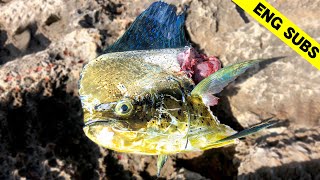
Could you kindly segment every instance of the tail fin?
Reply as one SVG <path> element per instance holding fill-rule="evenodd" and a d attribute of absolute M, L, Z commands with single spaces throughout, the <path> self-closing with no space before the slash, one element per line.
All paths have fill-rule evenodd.
<path fill-rule="evenodd" d="M 243 137 L 244 137 L 257 132 L 261 130 L 271 126 L 277 123 L 277 121 L 268 119 L 266 122 L 263 122 L 255 126 L 251 127 L 248 129 L 243 130 L 233 135 L 227 137 L 223 139 L 217 141 L 213 144 L 219 144 L 224 142 L 229 141 Z"/>

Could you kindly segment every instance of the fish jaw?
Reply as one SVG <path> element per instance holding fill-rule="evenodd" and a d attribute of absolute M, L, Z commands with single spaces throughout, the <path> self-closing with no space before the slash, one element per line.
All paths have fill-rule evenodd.
<path fill-rule="evenodd" d="M 119 152 L 152 155 L 176 154 L 182 152 L 189 152 L 200 151 L 224 146 L 237 143 L 237 139 L 232 140 L 221 143 L 214 143 L 217 141 L 225 138 L 236 133 L 232 128 L 222 124 L 218 124 L 215 126 L 204 127 L 200 130 L 195 128 L 191 128 L 191 132 L 178 133 L 180 132 L 161 133 L 149 129 L 131 130 L 125 130 L 125 123 L 118 120 L 117 121 L 109 120 L 95 120 L 94 123 L 88 122 L 85 125 L 83 129 L 87 137 L 96 143 L 106 148 L 114 150 Z"/>
<path fill-rule="evenodd" d="M 101 123 L 93 123 L 95 124 L 86 125 L 83 129 L 87 137 L 96 143 L 106 148 L 114 150 L 119 152 L 140 154 L 151 155 L 171 154 L 175 154 L 184 150 L 188 141 L 187 136 L 179 134 L 172 134 L 170 135 L 166 134 L 162 134 L 155 132 L 136 131 L 126 130 L 115 128 L 115 124 Z"/>
<path fill-rule="evenodd" d="M 104 126 L 100 126 L 100 128 L 93 128 L 89 126 L 85 126 L 83 129 L 87 137 L 93 141 L 94 142 L 104 147 L 108 147 L 112 146 L 114 139 L 114 133 L 111 127 Z"/>

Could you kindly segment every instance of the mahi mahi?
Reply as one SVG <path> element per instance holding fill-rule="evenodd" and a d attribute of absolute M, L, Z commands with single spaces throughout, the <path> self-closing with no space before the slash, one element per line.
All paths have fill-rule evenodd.
<path fill-rule="evenodd" d="M 120 152 L 153 155 L 159 155 L 158 162 L 158 175 L 167 158 L 167 155 L 185 152 L 205 150 L 235 143 L 240 138 L 272 125 L 271 121 L 264 123 L 238 133 L 230 127 L 219 122 L 210 110 L 210 106 L 217 98 L 213 95 L 218 93 L 238 76 L 263 60 L 256 60 L 246 61 L 225 67 L 210 75 L 196 84 L 187 72 L 183 71 L 177 57 L 191 47 L 185 37 L 184 30 L 184 24 L 185 16 L 184 12 L 177 15 L 175 6 L 162 2 L 155 2 L 137 18 L 121 38 L 108 48 L 104 54 L 89 62 L 83 69 L 79 83 L 79 91 L 84 113 L 84 132 L 94 142 L 104 147 Z"/>

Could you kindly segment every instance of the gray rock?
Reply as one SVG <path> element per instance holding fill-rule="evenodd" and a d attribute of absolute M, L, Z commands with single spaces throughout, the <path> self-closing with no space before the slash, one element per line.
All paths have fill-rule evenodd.
<path fill-rule="evenodd" d="M 320 169 L 320 151 L 318 147 L 320 143 L 320 139 L 319 130 L 316 128 L 303 128 L 299 127 L 291 128 L 279 127 L 271 129 L 258 138 L 256 139 L 250 138 L 246 142 L 241 142 L 236 148 L 237 153 L 236 153 L 234 161 L 240 163 L 238 170 L 238 179 L 285 179 L 289 177 L 293 177 L 296 179 L 315 179 L 318 177 Z"/>
<path fill-rule="evenodd" d="M 232 118 L 237 120 L 244 128 L 270 117 L 283 120 L 285 126 L 270 129 L 251 137 L 237 145 L 234 162 L 238 167 L 238 179 L 284 179 L 291 177 L 306 179 L 313 179 L 318 178 L 319 166 L 319 131 L 316 129 L 320 127 L 320 100 L 318 95 L 320 91 L 320 72 L 290 48 L 248 15 L 240 11 L 229 1 L 192 1 L 187 22 L 187 26 L 191 39 L 207 53 L 218 56 L 225 65 L 231 64 L 237 61 L 260 58 L 269 58 L 285 56 L 285 58 L 268 64 L 262 64 L 240 77 L 225 90 L 221 94 L 222 98 L 220 103 L 224 104 L 222 110 L 232 114 Z M 319 7 L 320 1 L 292 1 L 288 2 L 270 1 L 271 4 L 305 31 L 312 37 L 319 42 L 320 38 L 318 12 L 315 7 Z M 224 121 L 223 116 L 219 120 Z"/>
<path fill-rule="evenodd" d="M 309 126 L 320 125 L 320 109 L 318 108 L 320 101 L 317 95 L 320 93 L 320 71 L 315 68 L 270 32 L 249 16 L 238 10 L 234 4 L 230 1 L 192 1 L 187 21 L 187 28 L 190 34 L 192 41 L 198 45 L 208 54 L 212 54 L 218 56 L 225 66 L 239 61 L 260 58 L 272 58 L 285 56 L 285 59 L 268 64 L 263 64 L 251 71 L 246 75 L 239 78 L 222 94 L 228 96 L 233 114 L 243 126 L 247 127 L 251 123 L 256 123 L 265 118 L 272 117 L 283 119 L 290 119 L 291 123 L 303 124 Z M 319 41 L 320 40 L 319 29 L 320 23 L 317 16 L 318 12 L 315 7 L 319 6 L 320 1 L 313 1 L 308 3 L 299 1 L 289 1 L 291 3 L 271 2 L 277 9 L 291 19 L 301 28 L 305 30 L 310 36 Z M 307 20 L 296 21 L 303 18 Z"/>

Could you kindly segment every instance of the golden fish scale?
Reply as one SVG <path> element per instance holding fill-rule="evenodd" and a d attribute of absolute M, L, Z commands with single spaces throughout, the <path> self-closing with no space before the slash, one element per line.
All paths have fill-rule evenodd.
<path fill-rule="evenodd" d="M 117 87 L 120 83 L 126 86 L 128 91 L 133 92 L 138 91 L 144 87 L 136 85 L 136 80 L 144 77 L 148 74 L 154 74 L 154 72 L 149 69 L 145 66 L 141 66 L 142 62 L 138 59 L 128 59 L 125 61 L 118 59 L 109 58 L 105 59 L 102 55 L 96 59 L 92 61 L 87 65 L 83 71 L 82 75 L 81 84 L 83 87 L 80 88 L 80 94 L 93 94 L 92 98 L 96 98 L 107 102 L 111 102 L 116 101 L 123 96 L 122 92 Z M 90 69 L 89 71 L 85 69 Z"/>
<path fill-rule="evenodd" d="M 235 140 L 221 144 L 214 144 L 214 142 L 236 132 L 227 126 L 220 124 L 210 111 L 202 102 L 201 97 L 190 97 L 190 86 L 192 83 L 189 78 L 178 74 L 163 71 L 159 66 L 152 64 L 143 62 L 140 58 L 124 59 L 120 57 L 116 58 L 109 58 L 105 56 L 101 56 L 88 64 L 83 71 L 79 91 L 81 96 L 86 96 L 84 102 L 84 116 L 85 122 L 91 119 L 107 119 L 111 114 L 95 111 L 92 107 L 97 103 L 117 102 L 125 96 L 139 101 L 147 96 L 151 97 L 156 103 L 152 106 L 144 104 L 134 104 L 135 113 L 128 119 L 124 120 L 120 119 L 109 125 L 98 124 L 90 127 L 85 128 L 86 135 L 98 144 L 116 151 L 145 154 L 173 154 L 179 152 L 183 152 L 209 149 L 213 147 L 217 147 L 234 142 Z M 143 110 L 147 105 L 147 111 Z"/>

